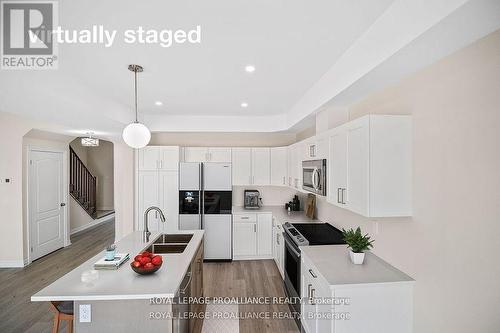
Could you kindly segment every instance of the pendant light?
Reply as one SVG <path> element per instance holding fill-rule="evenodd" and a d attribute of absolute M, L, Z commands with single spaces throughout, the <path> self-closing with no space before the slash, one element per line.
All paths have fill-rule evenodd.
<path fill-rule="evenodd" d="M 151 138 L 151 134 L 148 128 L 143 124 L 138 121 L 138 109 L 137 86 L 137 73 L 143 72 L 143 68 L 139 65 L 132 65 L 127 68 L 134 73 L 135 100 L 135 122 L 127 125 L 123 131 L 122 136 L 126 144 L 131 147 L 137 149 L 145 147 L 149 142 Z"/>

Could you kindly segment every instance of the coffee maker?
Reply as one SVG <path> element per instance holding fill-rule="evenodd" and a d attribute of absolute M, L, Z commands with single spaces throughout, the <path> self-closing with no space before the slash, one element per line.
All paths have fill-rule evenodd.
<path fill-rule="evenodd" d="M 247 209 L 259 209 L 260 207 L 259 203 L 260 201 L 260 192 L 257 190 L 245 190 L 244 193 L 244 208 Z"/>

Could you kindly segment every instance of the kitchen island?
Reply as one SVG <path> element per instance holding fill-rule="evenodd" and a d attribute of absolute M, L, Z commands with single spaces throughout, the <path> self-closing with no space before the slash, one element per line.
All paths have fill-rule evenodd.
<path fill-rule="evenodd" d="M 118 331 L 123 332 L 155 331 L 174 332 L 187 332 L 194 323 L 187 320 L 173 319 L 173 314 L 193 310 L 187 305 L 173 304 L 182 290 L 181 297 L 202 297 L 203 247 L 203 230 L 183 231 L 170 233 L 168 235 L 193 234 L 182 252 L 161 254 L 163 258 L 163 264 L 159 271 L 151 275 L 139 275 L 131 269 L 130 264 L 134 256 L 151 246 L 163 234 L 152 232 L 148 242 L 143 241 L 143 232 L 133 232 L 116 243 L 118 253 L 129 253 L 131 258 L 116 270 L 99 270 L 97 280 L 90 282 L 82 282 L 82 274 L 93 269 L 93 264 L 104 256 L 104 251 L 95 256 L 32 296 L 31 301 L 74 301 L 74 327 L 76 332 Z M 79 312 L 87 310 L 90 304 L 90 316 Z"/>

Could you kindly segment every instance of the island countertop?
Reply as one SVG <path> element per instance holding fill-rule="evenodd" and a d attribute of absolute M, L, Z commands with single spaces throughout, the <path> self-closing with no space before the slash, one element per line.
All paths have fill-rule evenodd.
<path fill-rule="evenodd" d="M 150 237 L 150 242 L 146 243 L 142 241 L 143 231 L 133 232 L 117 242 L 117 253 L 129 253 L 131 258 L 116 270 L 98 270 L 99 278 L 91 283 L 85 283 L 80 280 L 83 272 L 93 269 L 93 264 L 104 256 L 104 250 L 84 263 L 60 278 L 31 297 L 31 301 L 52 301 L 81 300 L 85 301 L 96 300 L 116 300 L 139 299 L 149 299 L 153 297 L 164 297 L 169 298 L 174 297 L 203 238 L 204 230 L 184 230 L 176 232 L 169 232 L 169 234 L 194 234 L 183 253 L 175 254 L 163 254 L 163 264 L 159 271 L 151 275 L 140 275 L 131 270 L 130 263 L 134 257 L 155 240 L 163 232 L 153 232 Z"/>

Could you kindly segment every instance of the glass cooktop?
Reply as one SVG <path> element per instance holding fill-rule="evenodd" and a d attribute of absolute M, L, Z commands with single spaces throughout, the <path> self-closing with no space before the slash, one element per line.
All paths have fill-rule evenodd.
<path fill-rule="evenodd" d="M 298 231 L 306 238 L 310 245 L 317 245 L 340 244 L 345 244 L 344 240 L 343 242 L 342 232 L 328 223 L 295 223 L 291 225 Z"/>

